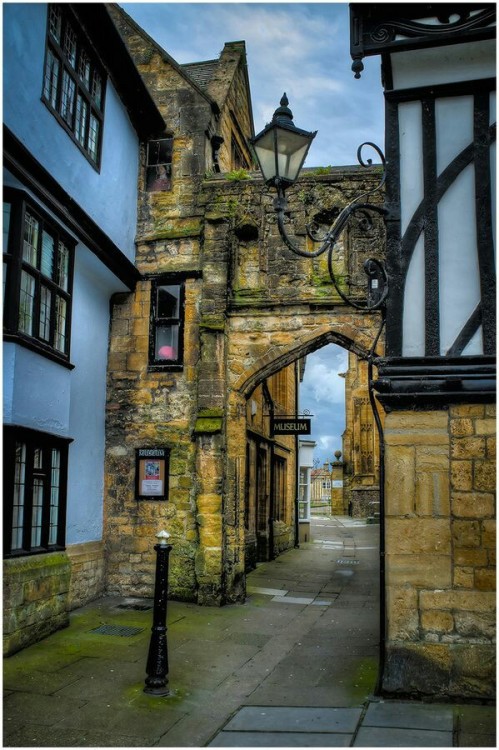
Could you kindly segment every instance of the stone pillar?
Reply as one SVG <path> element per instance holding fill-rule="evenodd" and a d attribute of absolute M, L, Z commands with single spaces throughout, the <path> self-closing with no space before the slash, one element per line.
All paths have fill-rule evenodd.
<path fill-rule="evenodd" d="M 341 455 L 341 451 L 336 451 L 335 453 L 336 461 L 332 462 L 331 481 L 332 479 L 331 502 L 331 515 L 343 515 L 347 513 L 347 510 L 344 506 L 344 489 L 343 485 L 344 465 L 342 461 L 340 461 Z"/>

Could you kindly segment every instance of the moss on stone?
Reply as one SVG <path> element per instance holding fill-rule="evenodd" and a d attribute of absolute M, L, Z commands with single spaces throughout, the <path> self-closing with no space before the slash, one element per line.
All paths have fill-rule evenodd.
<path fill-rule="evenodd" d="M 219 316 L 204 316 L 200 321 L 200 328 L 205 330 L 216 331 L 224 331 L 225 327 L 225 321 L 223 317 Z"/>
<path fill-rule="evenodd" d="M 162 240 L 181 239 L 189 237 L 196 237 L 201 235 L 202 231 L 202 224 L 200 220 L 187 221 L 189 222 L 171 224 L 164 226 L 159 226 L 150 233 L 141 238 L 146 242 Z"/>
<path fill-rule="evenodd" d="M 195 426 L 194 430 L 195 434 L 207 433 L 210 434 L 222 432 L 223 420 L 222 416 L 199 416 L 196 420 Z"/>

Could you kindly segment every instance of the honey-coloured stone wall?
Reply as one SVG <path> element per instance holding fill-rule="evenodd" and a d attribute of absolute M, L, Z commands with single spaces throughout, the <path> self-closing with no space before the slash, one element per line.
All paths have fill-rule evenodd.
<path fill-rule="evenodd" d="M 387 656 L 384 689 L 389 693 L 492 699 L 494 694 L 495 658 L 495 405 L 451 405 L 448 411 L 404 412 L 388 413 L 385 424 L 386 450 L 386 538 Z"/>

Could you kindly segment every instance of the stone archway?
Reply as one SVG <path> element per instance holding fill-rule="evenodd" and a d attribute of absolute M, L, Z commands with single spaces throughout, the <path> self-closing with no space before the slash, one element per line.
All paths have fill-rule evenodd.
<path fill-rule="evenodd" d="M 244 598 L 245 542 L 243 497 L 246 471 L 246 400 L 260 383 L 286 366 L 330 343 L 337 344 L 363 358 L 367 356 L 379 328 L 380 319 L 377 314 L 366 315 L 337 308 L 332 310 L 316 312 L 285 309 L 281 314 L 266 315 L 259 311 L 248 316 L 232 315 L 226 342 L 227 360 L 227 407 L 225 475 L 223 498 L 224 533 L 223 544 L 224 595 L 225 601 L 236 601 Z"/>

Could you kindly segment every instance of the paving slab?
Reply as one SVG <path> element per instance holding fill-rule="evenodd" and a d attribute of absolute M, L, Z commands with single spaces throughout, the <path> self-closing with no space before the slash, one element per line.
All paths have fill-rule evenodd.
<path fill-rule="evenodd" d="M 251 732 L 222 732 L 207 746 L 218 747 L 349 747 L 353 735 L 343 734 L 321 733 Z"/>
<path fill-rule="evenodd" d="M 366 727 L 362 726 L 359 731 L 352 747 L 412 747 L 416 748 L 425 747 L 452 747 L 453 743 L 453 737 L 452 732 L 430 730 L 376 727 Z"/>
<path fill-rule="evenodd" d="M 407 703 L 394 701 L 370 703 L 363 721 L 363 727 L 383 727 L 434 730 L 452 732 L 454 720 L 452 705 L 434 705 Z"/>
<path fill-rule="evenodd" d="M 286 706 L 268 707 L 244 706 L 223 728 L 225 732 L 239 731 L 302 732 L 338 732 L 353 733 L 361 716 L 361 708 L 319 708 L 311 707 L 291 708 Z"/>

